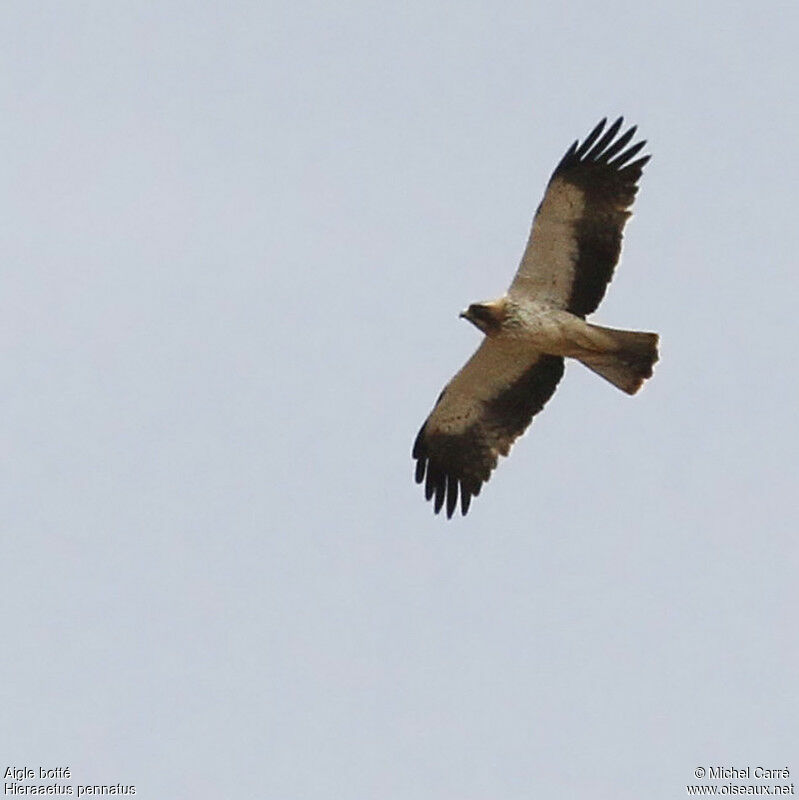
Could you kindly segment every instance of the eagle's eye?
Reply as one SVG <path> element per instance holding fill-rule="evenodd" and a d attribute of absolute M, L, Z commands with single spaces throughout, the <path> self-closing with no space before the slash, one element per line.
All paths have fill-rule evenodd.
<path fill-rule="evenodd" d="M 489 324 L 493 322 L 494 318 L 490 309 L 483 305 L 479 304 L 472 304 L 469 308 L 469 314 L 476 319 Z"/>
<path fill-rule="evenodd" d="M 470 305 L 466 311 L 460 314 L 482 331 L 487 334 L 494 330 L 498 327 L 499 323 L 495 309 L 490 306 L 483 304 L 478 303 Z"/>

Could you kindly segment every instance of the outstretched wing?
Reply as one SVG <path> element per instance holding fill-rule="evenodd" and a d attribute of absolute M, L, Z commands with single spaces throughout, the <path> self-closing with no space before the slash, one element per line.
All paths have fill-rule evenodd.
<path fill-rule="evenodd" d="M 582 317 L 594 311 L 602 299 L 620 254 L 623 228 L 638 189 L 637 182 L 650 155 L 631 161 L 645 145 L 645 140 L 627 147 L 637 130 L 634 126 L 616 139 L 624 119 L 620 118 L 603 133 L 607 120 L 602 120 L 581 144 L 575 140 L 554 171 L 534 218 L 530 237 L 519 268 L 508 294 L 543 300 Z"/>
<path fill-rule="evenodd" d="M 425 482 L 426 500 L 434 499 L 434 509 L 437 514 L 446 501 L 447 518 L 451 518 L 460 497 L 462 515 L 466 514 L 473 496 L 477 496 L 497 464 L 499 455 L 507 455 L 514 440 L 525 431 L 535 414 L 539 412 L 552 395 L 563 373 L 563 357 L 532 353 L 515 344 L 486 338 L 476 352 L 445 388 L 415 440 L 412 455 L 416 462 L 416 483 Z"/>

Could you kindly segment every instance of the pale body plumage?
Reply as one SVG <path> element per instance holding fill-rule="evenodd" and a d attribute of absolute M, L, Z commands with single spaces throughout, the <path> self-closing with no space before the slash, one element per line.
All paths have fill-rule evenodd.
<path fill-rule="evenodd" d="M 504 297 L 492 303 L 503 309 L 504 317 L 500 331 L 492 335 L 496 338 L 525 345 L 532 351 L 562 356 L 577 357 L 587 350 L 607 347 L 611 342 L 601 329 L 547 302 L 528 299 L 517 295 Z"/>

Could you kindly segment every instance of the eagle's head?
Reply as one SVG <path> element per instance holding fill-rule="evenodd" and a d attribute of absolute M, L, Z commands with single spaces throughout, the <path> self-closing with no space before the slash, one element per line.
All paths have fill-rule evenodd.
<path fill-rule="evenodd" d="M 500 330 L 505 319 L 506 313 L 505 303 L 504 298 L 499 300 L 471 304 L 465 311 L 461 312 L 460 317 L 465 318 L 487 335 L 492 335 Z"/>

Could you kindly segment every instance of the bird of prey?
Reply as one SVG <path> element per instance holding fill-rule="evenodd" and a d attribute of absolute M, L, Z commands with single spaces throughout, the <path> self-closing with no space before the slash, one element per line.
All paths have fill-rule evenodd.
<path fill-rule="evenodd" d="M 471 304 L 461 315 L 486 335 L 475 353 L 445 387 L 415 440 L 411 455 L 416 461 L 415 480 L 425 484 L 425 499 L 434 501 L 435 514 L 445 506 L 450 519 L 459 501 L 463 516 L 499 461 L 553 394 L 564 370 L 564 357 L 574 358 L 629 395 L 635 393 L 649 376 L 658 357 L 658 334 L 604 328 L 584 321 L 601 302 L 620 255 L 623 229 L 638 188 L 637 183 L 650 156 L 636 158 L 646 141 L 631 144 L 636 126 L 619 136 L 623 121 L 621 117 L 605 130 L 605 118 L 581 142 L 575 140 L 554 170 L 533 220 L 530 237 L 519 267 L 507 293 L 499 299 Z"/>

